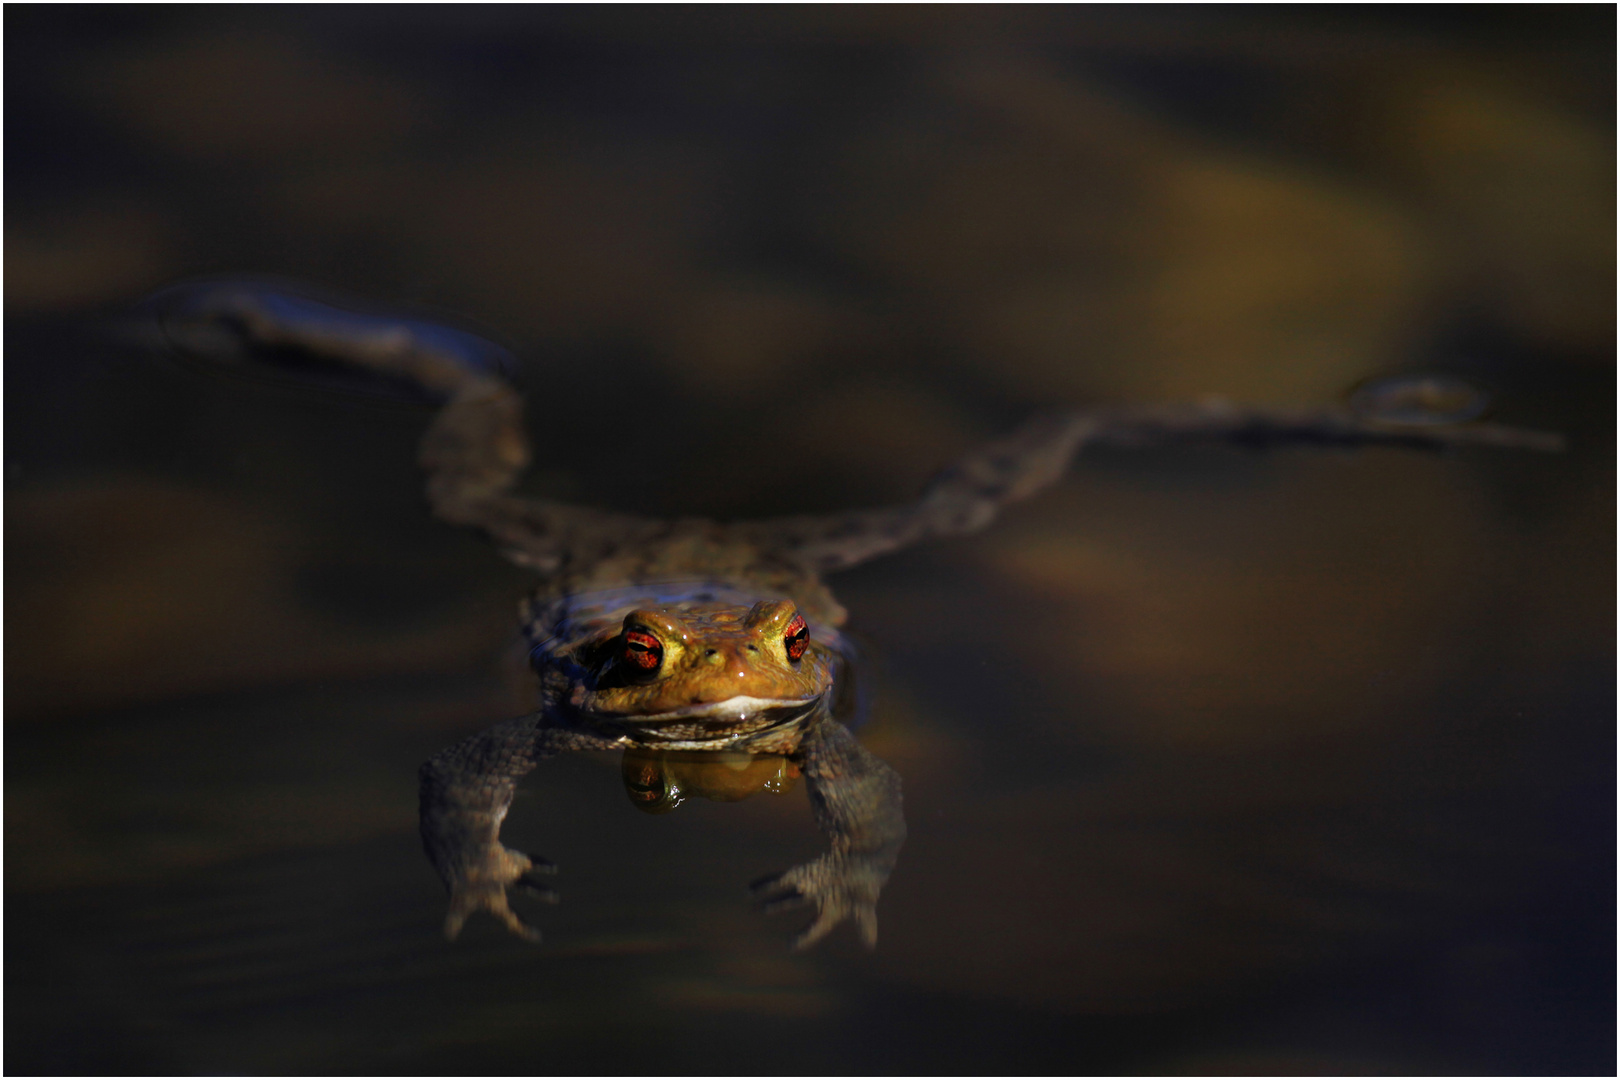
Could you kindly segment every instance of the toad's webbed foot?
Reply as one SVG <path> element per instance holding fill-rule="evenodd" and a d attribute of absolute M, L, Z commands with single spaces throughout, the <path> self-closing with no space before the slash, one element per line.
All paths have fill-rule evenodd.
<path fill-rule="evenodd" d="M 758 880 L 750 886 L 750 892 L 766 913 L 815 906 L 817 916 L 794 940 L 793 949 L 802 950 L 814 945 L 845 920 L 852 920 L 866 949 L 874 949 L 877 941 L 877 920 L 875 906 L 895 860 L 857 854 L 828 853 L 793 869 Z"/>
<path fill-rule="evenodd" d="M 530 941 L 539 941 L 539 932 L 522 921 L 508 904 L 507 887 L 514 885 L 538 899 L 555 902 L 556 895 L 539 876 L 556 872 L 553 864 L 505 847 L 499 840 L 499 829 L 510 805 L 517 781 L 541 760 L 566 750 L 606 748 L 610 743 L 589 734 L 545 726 L 537 715 L 499 723 L 440 752 L 422 766 L 420 774 L 420 829 L 425 851 L 450 893 L 450 906 L 444 927 L 447 938 L 455 939 L 469 915 L 480 910 L 491 912 L 515 934 Z"/>
<path fill-rule="evenodd" d="M 450 882 L 450 903 L 444 927 L 445 937 L 455 941 L 469 915 L 481 910 L 490 912 L 514 934 L 530 942 L 538 943 L 541 939 L 540 931 L 524 922 L 510 906 L 506 890 L 509 885 L 516 885 L 530 895 L 550 903 L 557 903 L 557 892 L 539 879 L 539 875 L 556 873 L 556 867 L 544 859 L 537 860 L 497 843 L 484 851 L 481 858 L 457 868 Z"/>
<path fill-rule="evenodd" d="M 890 767 L 864 749 L 840 723 L 825 716 L 807 731 L 798 756 L 818 828 L 831 840 L 830 850 L 812 861 L 752 883 L 751 892 L 766 912 L 813 906 L 817 916 L 794 940 L 793 949 L 803 950 L 817 943 L 842 922 L 852 920 L 866 948 L 875 948 L 877 937 L 876 901 L 895 866 L 906 835 L 899 777 Z"/>

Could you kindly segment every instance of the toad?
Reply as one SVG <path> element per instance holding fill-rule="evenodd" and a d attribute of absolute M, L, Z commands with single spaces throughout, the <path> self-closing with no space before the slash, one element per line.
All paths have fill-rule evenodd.
<path fill-rule="evenodd" d="M 654 813 L 671 811 L 690 793 L 728 800 L 802 781 L 828 849 L 816 859 L 754 883 L 753 893 L 767 910 L 807 906 L 814 917 L 794 942 L 806 948 L 848 920 L 869 948 L 877 939 L 876 906 L 906 837 L 900 777 L 856 741 L 835 706 L 850 670 L 851 652 L 839 631 L 847 618 L 822 576 L 925 540 L 982 529 L 1006 506 L 1058 481 L 1080 448 L 1200 440 L 1262 445 L 1293 443 L 1435 447 L 1468 444 L 1556 450 L 1557 436 L 1479 422 L 1445 422 L 1360 408 L 1256 409 L 1221 401 L 1049 412 L 959 460 L 909 503 L 837 514 L 721 523 L 698 518 L 654 519 L 515 494 L 512 487 L 530 459 L 520 399 L 505 375 L 511 358 L 478 336 L 393 314 L 364 314 L 263 283 L 230 281 L 188 285 L 156 297 L 151 308 L 167 342 L 223 362 L 290 364 L 322 378 L 358 377 L 405 385 L 441 403 L 418 450 L 431 509 L 442 521 L 483 530 L 510 560 L 537 573 L 540 583 L 523 607 L 522 625 L 542 702 L 536 712 L 497 724 L 436 754 L 420 770 L 420 831 L 426 854 L 450 895 L 444 931 L 453 940 L 474 913 L 487 912 L 527 941 L 541 937 L 508 903 L 513 886 L 549 898 L 550 862 L 503 846 L 499 833 L 519 780 L 550 755 L 577 750 L 618 750 L 631 802 Z"/>

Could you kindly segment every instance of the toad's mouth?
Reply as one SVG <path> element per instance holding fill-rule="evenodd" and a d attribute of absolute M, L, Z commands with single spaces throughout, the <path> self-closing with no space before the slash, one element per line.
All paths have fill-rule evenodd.
<path fill-rule="evenodd" d="M 804 698 L 760 698 L 742 695 L 716 702 L 701 703 L 656 713 L 592 713 L 591 719 L 649 742 L 690 743 L 730 738 L 794 724 L 806 718 L 823 703 L 824 694 Z"/>

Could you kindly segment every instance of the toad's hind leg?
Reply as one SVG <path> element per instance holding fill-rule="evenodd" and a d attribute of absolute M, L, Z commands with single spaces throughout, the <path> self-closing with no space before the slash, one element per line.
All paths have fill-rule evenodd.
<path fill-rule="evenodd" d="M 428 500 L 436 516 L 451 523 L 479 527 L 490 534 L 514 562 L 549 573 L 569 557 L 579 557 L 657 528 L 658 522 L 511 494 L 511 488 L 530 460 L 521 399 L 505 375 L 516 365 L 504 349 L 474 334 L 402 315 L 370 314 L 335 306 L 256 281 L 215 281 L 184 286 L 158 295 L 148 304 L 165 339 L 189 352 L 220 361 L 247 362 L 294 372 L 313 381 L 330 383 L 330 373 L 350 372 L 381 383 L 403 384 L 441 404 L 418 446 Z"/>
<path fill-rule="evenodd" d="M 914 502 L 834 515 L 789 517 L 742 523 L 732 527 L 751 542 L 820 574 L 845 568 L 931 538 L 976 532 L 990 523 L 1004 506 L 1030 496 L 1058 481 L 1075 455 L 1087 446 L 1139 447 L 1200 440 L 1262 447 L 1295 443 L 1348 446 L 1379 444 L 1420 448 L 1479 445 L 1548 451 L 1562 448 L 1559 435 L 1492 424 L 1397 424 L 1363 416 L 1342 408 L 1290 409 L 1242 407 L 1216 398 L 1199 402 L 1039 414 L 1005 437 L 974 450 L 937 476 Z"/>

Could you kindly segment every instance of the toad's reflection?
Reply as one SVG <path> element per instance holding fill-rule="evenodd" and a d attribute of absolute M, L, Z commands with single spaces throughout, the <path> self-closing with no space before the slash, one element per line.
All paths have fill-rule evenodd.
<path fill-rule="evenodd" d="M 775 754 L 754 755 L 738 752 L 665 752 L 625 750 L 622 760 L 623 781 L 632 804 L 647 814 L 664 814 L 675 810 L 690 797 L 699 796 L 718 802 L 738 802 L 762 791 L 782 795 L 793 790 L 801 770 L 790 758 Z"/>

